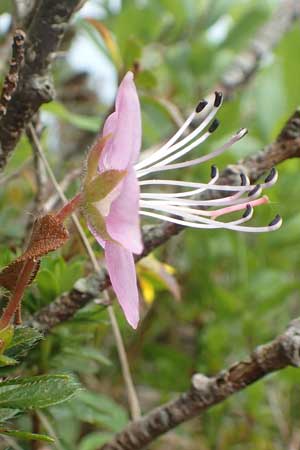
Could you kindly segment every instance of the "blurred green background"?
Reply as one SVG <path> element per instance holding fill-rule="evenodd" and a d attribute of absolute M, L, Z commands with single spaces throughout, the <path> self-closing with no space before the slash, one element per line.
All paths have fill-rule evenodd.
<path fill-rule="evenodd" d="M 282 228 L 274 233 L 259 235 L 240 234 L 222 230 L 206 231 L 189 229 L 173 239 L 138 269 L 141 289 L 144 299 L 142 307 L 144 319 L 136 333 L 130 330 L 116 307 L 125 338 L 134 377 L 144 412 L 169 399 L 189 386 L 191 376 L 196 370 L 211 375 L 248 354 L 256 346 L 278 335 L 292 319 L 300 315 L 299 293 L 300 247 L 299 176 L 300 162 L 295 158 L 278 167 L 280 180 L 268 193 L 271 203 L 257 210 L 254 223 L 265 224 L 278 213 L 285 219 Z M 41 120 L 45 127 L 43 143 L 58 179 L 80 166 L 88 147 L 111 107 L 118 81 L 127 69 L 139 66 L 137 82 L 143 113 L 143 145 L 145 149 L 163 142 L 176 130 L 172 112 L 178 110 L 184 118 L 202 97 L 215 88 L 223 73 L 279 5 L 279 1 L 240 0 L 147 0 L 102 1 L 90 0 L 75 16 L 59 57 L 53 68 L 58 93 L 56 101 L 42 108 Z M 126 401 L 119 365 L 106 311 L 94 303 L 79 313 L 72 322 L 56 328 L 29 357 L 23 369 L 24 373 L 44 373 L 55 370 L 74 372 L 87 389 L 71 401 L 43 413 L 61 440 L 58 449 L 94 450 L 127 422 Z M 294 369 L 287 369 L 264 380 L 161 439 L 153 448 L 236 450 L 300 450 L 300 400 L 299 373 Z M 298 22 L 283 37 L 276 49 L 264 59 L 254 78 L 225 103 L 219 115 L 221 126 L 203 149 L 208 153 L 241 127 L 249 128 L 249 136 L 215 161 L 220 169 L 273 141 L 286 121 L 300 103 L 300 30 Z M 0 266 L 5 266 L 22 248 L 36 190 L 32 167 L 30 146 L 24 136 L 6 171 L 6 176 L 21 168 L 19 175 L 0 187 Z M 63 250 L 44 259 L 36 282 L 26 295 L 25 303 L 28 313 L 32 313 L 72 287 L 75 281 L 91 270 L 76 235 Z M 209 164 L 179 173 L 181 179 L 208 180 Z M 4 2 L 0 9 L 2 23 L 1 48 L 8 46 L 4 20 L 9 21 L 10 5 Z M 78 176 L 66 192 L 71 197 L 81 182 Z M 23 427 L 31 428 L 31 416 L 20 419 Z M 173 296 L 179 288 L 181 292 L 180 299 Z M 0 67 L 4 76 L 6 66 L 2 63 Z M 54 193 L 49 183 L 48 196 Z M 102 252 L 93 244 L 100 258 Z"/>

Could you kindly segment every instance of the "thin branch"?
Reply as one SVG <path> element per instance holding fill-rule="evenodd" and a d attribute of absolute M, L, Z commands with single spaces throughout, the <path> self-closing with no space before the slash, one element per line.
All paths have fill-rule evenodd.
<path fill-rule="evenodd" d="M 221 90 L 226 98 L 230 98 L 237 89 L 246 85 L 254 76 L 264 59 L 266 59 L 282 38 L 291 28 L 295 21 L 300 19 L 300 4 L 299 0 L 281 0 L 279 7 L 274 13 L 268 22 L 265 23 L 258 31 L 254 39 L 252 39 L 247 49 L 238 55 L 223 74 L 219 83 L 216 89 Z"/>
<path fill-rule="evenodd" d="M 51 63 L 67 28 L 68 21 L 79 3 L 79 0 L 64 0 L 60 1 L 46 0 L 39 2 L 38 7 L 33 9 L 34 14 L 27 32 L 27 44 L 24 64 L 20 72 L 18 86 L 8 105 L 7 112 L 0 122 L 0 172 L 5 166 L 9 156 L 18 142 L 25 127 L 30 121 L 41 105 L 52 100 L 54 96 L 54 89 L 50 69 Z"/>
<path fill-rule="evenodd" d="M 78 178 L 81 174 L 82 170 L 81 168 L 75 168 L 67 173 L 63 179 L 59 184 L 62 192 L 65 192 L 73 181 Z M 58 205 L 61 201 L 60 195 L 56 192 L 54 192 L 45 202 L 44 207 L 45 211 L 50 211 L 57 207 Z M 1 184 L 1 179 L 0 182 Z"/>
<path fill-rule="evenodd" d="M 140 406 L 130 371 L 128 360 L 123 340 L 121 334 L 113 308 L 110 303 L 109 293 L 105 292 L 105 300 L 108 306 L 108 311 L 116 344 L 122 371 L 123 376 L 127 391 L 129 404 L 132 418 L 137 420 L 141 415 Z M 28 127 L 28 132 L 32 144 L 35 148 L 35 152 L 39 155 L 58 194 L 63 203 L 67 203 L 68 201 L 55 177 L 41 146 L 35 130 L 31 123 Z M 71 216 L 73 222 L 93 266 L 95 273 L 98 273 L 102 270 L 99 264 L 77 216 L 74 212 Z"/>
<path fill-rule="evenodd" d="M 160 436 L 179 425 L 197 416 L 208 409 L 247 387 L 270 373 L 283 369 L 289 366 L 300 367 L 300 319 L 292 322 L 285 332 L 274 340 L 267 344 L 259 346 L 247 359 L 234 364 L 229 369 L 224 370 L 214 377 L 209 378 L 201 374 L 193 375 L 191 388 L 176 399 L 154 410 L 139 420 L 131 423 L 122 431 L 116 435 L 112 441 L 102 446 L 100 450 L 140 450 Z"/>
<path fill-rule="evenodd" d="M 285 125 L 276 141 L 253 155 L 246 158 L 237 164 L 228 166 L 221 175 L 220 180 L 220 184 L 233 184 L 239 181 L 239 175 L 242 171 L 247 174 L 253 183 L 265 172 L 269 170 L 274 166 L 291 158 L 300 156 L 300 110 L 297 110 L 290 118 Z M 93 299 L 99 298 L 99 292 L 103 291 L 111 285 L 106 271 L 103 269 L 96 274 L 93 274 L 83 279 L 78 280 L 70 292 L 65 293 L 49 305 L 36 313 L 33 317 L 30 322 L 40 328 L 46 333 L 50 331 L 56 325 L 72 318 L 76 312 Z M 137 260 L 147 255 L 158 247 L 166 242 L 173 236 L 181 232 L 184 227 L 171 223 L 164 222 L 157 226 L 146 227 L 143 234 L 144 242 L 144 250 L 142 255 L 138 256 Z M 103 300 L 103 303 L 106 307 L 107 302 Z"/>

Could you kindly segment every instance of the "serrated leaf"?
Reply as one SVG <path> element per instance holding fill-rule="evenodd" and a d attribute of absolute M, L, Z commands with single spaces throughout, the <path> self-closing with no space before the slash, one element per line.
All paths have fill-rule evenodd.
<path fill-rule="evenodd" d="M 46 442 L 51 443 L 55 442 L 54 439 L 49 436 L 41 434 L 32 433 L 24 431 L 0 429 L 0 434 L 11 436 L 15 437 L 21 440 L 31 441 L 33 440 L 37 440 Z"/>
<path fill-rule="evenodd" d="M 29 409 L 44 408 L 64 401 L 72 397 L 79 388 L 78 384 L 70 375 L 46 375 L 44 376 L 18 378 L 5 381 L 0 384 L 0 406 L 3 408 L 17 408 L 22 410 Z"/>
<path fill-rule="evenodd" d="M 5 353 L 9 357 L 18 359 L 26 355 L 28 351 L 38 343 L 43 337 L 43 336 L 38 330 L 34 328 L 26 327 L 20 326 L 22 327 L 16 327 L 15 330 L 14 336 Z"/>
<path fill-rule="evenodd" d="M 125 176 L 128 172 L 125 170 L 108 170 L 98 175 L 87 184 L 84 189 L 85 196 L 87 201 L 91 203 L 97 202 L 103 199 L 116 187 Z"/>

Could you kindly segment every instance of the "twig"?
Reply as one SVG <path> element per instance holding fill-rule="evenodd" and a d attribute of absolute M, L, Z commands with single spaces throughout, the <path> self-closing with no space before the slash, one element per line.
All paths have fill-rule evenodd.
<path fill-rule="evenodd" d="M 10 154 L 18 142 L 25 127 L 30 121 L 41 105 L 52 100 L 54 95 L 54 89 L 51 75 L 49 72 L 52 61 L 67 28 L 67 24 L 72 14 L 78 5 L 80 0 L 63 0 L 58 2 L 51 0 L 43 0 L 38 3 L 38 7 L 33 9 L 33 17 L 27 32 L 27 39 L 28 43 L 25 54 L 25 59 L 24 64 L 20 72 L 18 86 L 9 103 L 6 115 L 0 120 L 0 172 L 5 166 Z"/>
<path fill-rule="evenodd" d="M 10 67 L 9 72 L 5 78 L 0 99 L 0 119 L 6 115 L 8 106 L 13 94 L 17 88 L 19 77 L 19 73 L 22 66 L 24 60 L 25 40 L 26 36 L 23 30 L 17 29 L 14 34 L 12 49 L 12 57 L 10 63 Z"/>
<path fill-rule="evenodd" d="M 9 174 L 5 176 L 1 176 L 0 179 L 0 186 L 2 186 L 6 185 L 15 179 L 19 177 L 22 173 L 24 171 L 29 168 L 32 162 L 33 157 L 29 157 L 24 163 L 15 170 Z"/>
<path fill-rule="evenodd" d="M 300 156 L 300 112 L 298 109 L 289 119 L 278 138 L 275 142 L 267 146 L 261 151 L 253 155 L 246 158 L 237 164 L 228 166 L 221 175 L 220 180 L 220 184 L 233 184 L 239 179 L 239 175 L 242 171 L 247 174 L 253 183 L 265 172 L 269 170 L 274 166 L 288 159 Z M 99 292 L 104 290 L 110 285 L 109 276 L 103 268 L 99 273 L 90 275 L 86 278 L 78 280 L 71 291 L 62 295 L 49 305 L 36 313 L 30 322 L 42 329 L 46 333 L 50 331 L 52 327 L 73 317 L 76 312 L 92 300 L 99 297 Z M 181 232 L 184 227 L 171 223 L 164 222 L 157 226 L 146 227 L 143 234 L 144 242 L 144 252 L 136 259 L 139 259 L 147 255 L 155 249 L 166 242 L 173 236 Z"/>
<path fill-rule="evenodd" d="M 110 304 L 110 300 L 107 291 L 105 294 L 105 299 L 108 305 L 108 311 L 111 322 L 113 332 L 115 339 L 119 357 L 124 380 L 126 386 L 131 414 L 133 419 L 139 418 L 141 414 L 137 396 L 131 375 L 125 348 L 113 308 Z M 57 192 L 64 203 L 68 201 L 55 177 L 41 146 L 33 126 L 31 123 L 28 127 L 28 131 L 30 135 L 32 143 L 35 147 L 35 150 L 39 155 L 44 164 L 50 178 Z M 100 272 L 101 268 L 99 264 L 81 225 L 77 216 L 74 212 L 71 217 L 77 231 L 81 239 L 85 249 L 90 259 L 96 273 Z"/>
<path fill-rule="evenodd" d="M 217 90 L 221 90 L 226 98 L 230 98 L 237 89 L 247 84 L 253 77 L 260 66 L 261 62 L 270 54 L 287 31 L 289 31 L 295 20 L 299 20 L 300 14 L 300 4 L 299 0 L 281 0 L 279 7 L 274 13 L 268 22 L 267 22 L 260 28 L 255 37 L 250 43 L 248 48 L 237 56 L 222 76 L 220 82 L 216 88 Z"/>
<path fill-rule="evenodd" d="M 62 191 L 65 192 L 73 181 L 80 176 L 82 169 L 80 168 L 76 168 L 69 172 L 68 172 L 61 182 L 59 184 Z M 59 195 L 56 191 L 45 201 L 44 206 L 45 211 L 50 211 L 54 209 L 58 204 L 61 200 L 61 199 Z M 0 182 L 1 184 L 1 179 Z"/>
<path fill-rule="evenodd" d="M 102 446 L 100 450 L 140 450 L 160 436 L 177 426 L 195 417 L 204 411 L 221 402 L 271 373 L 285 368 L 289 366 L 300 367 L 300 319 L 292 322 L 285 332 L 274 340 L 267 344 L 259 346 L 247 359 L 234 364 L 229 369 L 224 370 L 214 377 L 209 378 L 201 374 L 193 375 L 191 388 L 176 399 L 154 410 L 139 420 L 131 423 L 122 431 L 116 435 L 112 441 Z"/>

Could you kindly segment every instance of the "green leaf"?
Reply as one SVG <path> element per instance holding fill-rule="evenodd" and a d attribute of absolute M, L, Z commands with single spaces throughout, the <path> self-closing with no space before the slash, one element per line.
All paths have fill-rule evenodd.
<path fill-rule="evenodd" d="M 33 347 L 44 337 L 37 329 L 26 327 L 20 326 L 22 327 L 16 327 L 12 341 L 9 345 L 5 353 L 9 357 L 17 359 L 24 357 L 32 347 Z"/>
<path fill-rule="evenodd" d="M 104 427 L 106 429 L 113 432 L 119 432 L 128 422 L 128 416 L 125 410 L 120 406 L 108 397 L 95 392 L 81 391 L 75 401 L 70 402 L 70 406 L 76 417 L 82 421 Z"/>
<path fill-rule="evenodd" d="M 72 397 L 79 388 L 78 384 L 70 375 L 47 375 L 45 376 L 39 376 L 13 379 L 0 383 L 0 406 L 3 408 L 17 408 L 22 410 L 29 409 L 44 408 L 64 401 Z"/>
<path fill-rule="evenodd" d="M 72 348 L 68 348 L 64 349 L 64 352 L 71 355 L 75 355 L 79 356 L 83 359 L 92 360 L 96 361 L 107 366 L 111 366 L 111 361 L 107 358 L 98 350 L 92 347 L 83 347 L 79 349 Z"/>
<path fill-rule="evenodd" d="M 0 355 L 0 367 L 3 367 L 17 364 L 17 362 L 16 360 L 5 355 Z"/>
<path fill-rule="evenodd" d="M 73 125 L 77 128 L 92 132 L 98 132 L 100 127 L 100 121 L 99 117 L 92 116 L 88 117 L 73 113 L 67 109 L 64 105 L 58 102 L 53 101 L 53 102 L 43 105 L 42 109 Z"/>
<path fill-rule="evenodd" d="M 18 409 L 6 408 L 0 408 L 0 423 L 2 423 L 7 420 L 12 418 L 13 417 L 17 414 L 19 413 L 19 411 Z"/>
<path fill-rule="evenodd" d="M 46 442 L 51 443 L 55 442 L 54 439 L 46 435 L 33 433 L 27 432 L 26 431 L 12 430 L 0 429 L 0 434 L 11 436 L 15 437 L 21 440 L 31 441 L 33 440 L 37 440 Z"/>
<path fill-rule="evenodd" d="M 89 203 L 93 203 L 99 201 L 103 199 L 119 184 L 122 179 L 126 176 L 127 172 L 126 170 L 108 170 L 98 175 L 93 179 L 86 185 L 84 190 L 86 199 Z"/>
<path fill-rule="evenodd" d="M 87 435 L 82 439 L 81 440 L 79 444 L 78 450 L 93 450 L 97 449 L 101 446 L 113 439 L 113 434 L 111 433 L 99 432 L 94 432 Z"/>

